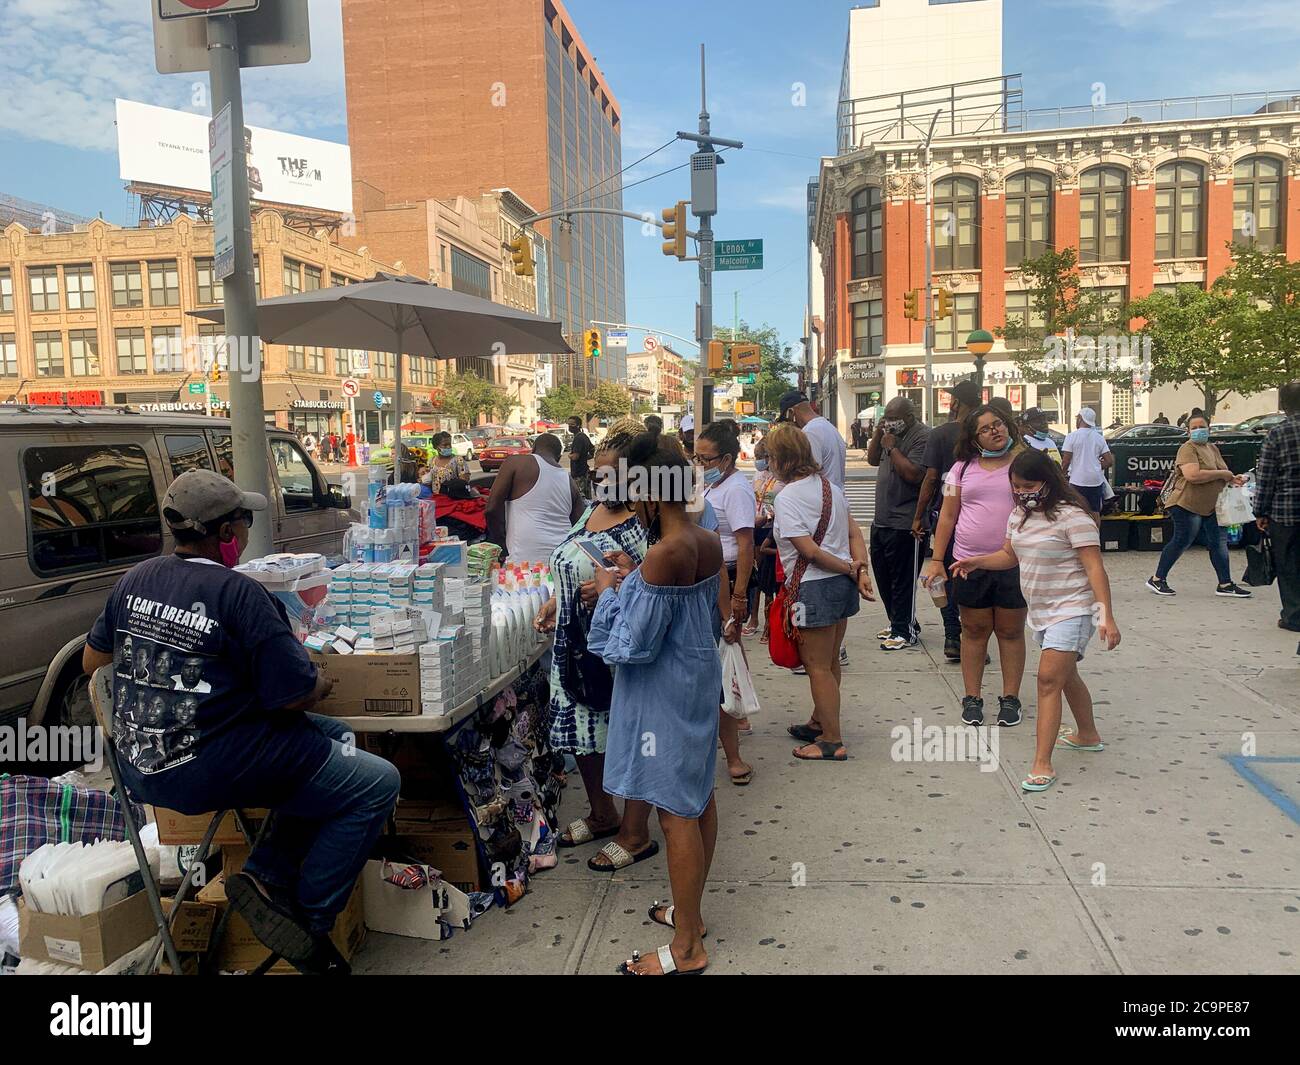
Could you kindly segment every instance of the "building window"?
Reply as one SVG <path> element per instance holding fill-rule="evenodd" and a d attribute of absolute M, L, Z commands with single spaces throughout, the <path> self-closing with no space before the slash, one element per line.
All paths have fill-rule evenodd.
<path fill-rule="evenodd" d="M 112 304 L 114 308 L 138 308 L 143 306 L 142 278 L 139 263 L 114 263 L 110 265 L 112 292 Z"/>
<path fill-rule="evenodd" d="M 853 320 L 853 352 L 855 358 L 874 357 L 879 356 L 882 350 L 883 328 L 882 323 L 881 300 L 866 300 L 852 304 Z"/>
<path fill-rule="evenodd" d="M 13 313 L 13 291 L 12 274 L 8 268 L 0 269 L 0 313 Z"/>
<path fill-rule="evenodd" d="M 335 374 L 340 377 L 346 377 L 350 376 L 351 369 L 350 362 L 350 349 L 338 348 L 334 350 L 334 358 Z"/>
<path fill-rule="evenodd" d="M 1006 183 L 1006 266 L 1016 268 L 1024 261 L 1043 255 L 1052 245 L 1052 180 L 1047 174 L 1029 170 L 1009 178 Z"/>
<path fill-rule="evenodd" d="M 224 294 L 223 282 L 215 277 L 214 259 L 210 258 L 195 259 L 197 299 L 198 303 L 204 305 L 219 304 L 223 302 Z"/>
<path fill-rule="evenodd" d="M 159 510 L 149 459 L 144 449 L 136 445 L 93 444 L 72 446 L 38 446 L 25 449 L 23 459 L 27 488 L 31 557 L 35 571 L 43 575 L 119 564 L 157 554 L 163 546 Z"/>
<path fill-rule="evenodd" d="M 325 360 L 324 349 L 320 347 L 309 347 L 305 349 L 306 361 L 305 369 L 308 373 L 325 374 Z"/>
<path fill-rule="evenodd" d="M 1117 316 L 1126 302 L 1127 288 L 1120 287 L 1102 287 L 1090 288 L 1083 290 L 1088 294 L 1100 295 L 1102 300 L 1097 313 L 1089 324 L 1101 327 L 1117 329 L 1124 324 L 1118 321 Z"/>
<path fill-rule="evenodd" d="M 1033 291 L 1008 291 L 1006 295 L 1006 324 L 1011 327 L 1016 321 L 1020 326 L 1035 330 L 1042 330 L 1046 328 L 1045 318 L 1037 308 Z M 1033 345 L 1034 341 L 1007 339 L 1006 346 L 1010 348 L 1025 348 Z"/>
<path fill-rule="evenodd" d="M 201 370 L 206 373 L 211 369 L 214 364 L 221 368 L 228 368 L 228 353 L 224 326 L 211 323 L 203 323 L 198 326 L 199 348 L 201 363 Z"/>
<path fill-rule="evenodd" d="M 1204 236 L 1203 213 L 1204 208 L 1203 171 L 1198 164 L 1181 161 L 1160 166 L 1156 172 L 1156 207 L 1155 256 L 1156 260 L 1200 257 L 1204 255 Z"/>
<path fill-rule="evenodd" d="M 1239 161 L 1234 168 L 1233 217 L 1233 239 L 1235 243 L 1252 244 L 1267 251 L 1282 246 L 1282 164 L 1280 160 L 1265 156 L 1254 156 Z"/>
<path fill-rule="evenodd" d="M 322 275 L 322 268 L 305 264 L 304 269 L 304 291 L 315 291 L 321 289 Z"/>
<path fill-rule="evenodd" d="M 54 312 L 60 310 L 57 266 L 33 267 L 28 269 L 30 292 L 30 304 L 32 312 Z"/>
<path fill-rule="evenodd" d="M 935 350 L 944 351 L 951 351 L 965 348 L 966 339 L 972 331 L 979 328 L 979 294 L 969 293 L 951 295 L 951 312 L 947 318 L 935 322 Z"/>
<path fill-rule="evenodd" d="M 153 373 L 174 373 L 183 371 L 181 332 L 180 326 L 163 326 L 151 328 L 151 345 L 153 357 Z"/>
<path fill-rule="evenodd" d="M 471 294 L 488 300 L 492 299 L 491 270 L 488 263 L 468 254 L 453 246 L 451 251 L 452 290 Z"/>
<path fill-rule="evenodd" d="M 56 331 L 33 332 L 36 376 L 41 377 L 63 377 L 64 371 L 62 334 Z"/>
<path fill-rule="evenodd" d="M 942 270 L 979 268 L 978 212 L 979 208 L 978 185 L 973 178 L 954 176 L 937 181 L 934 186 L 933 221 L 934 231 L 935 269 Z"/>
<path fill-rule="evenodd" d="M 147 374 L 148 364 L 145 337 L 143 328 L 120 328 L 115 330 L 115 338 L 118 374 L 124 375 Z"/>
<path fill-rule="evenodd" d="M 283 261 L 282 275 L 284 294 L 297 294 L 303 291 L 301 276 L 302 263 L 285 257 Z"/>
<path fill-rule="evenodd" d="M 1101 167 L 1085 171 L 1080 178 L 1080 234 L 1079 253 L 1081 262 L 1112 262 L 1125 260 L 1127 174 L 1121 168 Z"/>
<path fill-rule="evenodd" d="M 373 364 L 375 368 L 374 376 L 379 379 L 393 380 L 394 376 L 393 362 L 394 358 L 392 352 L 374 352 Z"/>
<path fill-rule="evenodd" d="M 67 296 L 67 305 L 69 310 L 88 310 L 96 308 L 94 273 L 90 263 L 64 267 L 64 277 Z"/>
<path fill-rule="evenodd" d="M 851 201 L 851 221 L 853 237 L 853 264 L 852 277 L 857 278 L 876 276 L 882 272 L 882 209 L 880 189 L 870 185 L 855 194 Z"/>
<path fill-rule="evenodd" d="M 260 296 L 262 291 L 261 286 L 260 261 L 260 256 L 256 254 L 253 257 L 253 264 L 255 291 Z"/>
<path fill-rule="evenodd" d="M 15 337 L 13 333 L 0 334 L 0 377 L 18 377 L 18 370 Z"/>
<path fill-rule="evenodd" d="M 72 374 L 76 376 L 99 376 L 101 372 L 98 347 L 98 338 L 96 330 L 70 330 L 69 335 L 69 350 Z"/>
<path fill-rule="evenodd" d="M 306 364 L 306 348 L 299 346 L 289 346 L 287 349 L 287 368 L 290 370 L 297 370 L 301 371 L 305 370 Z"/>
<path fill-rule="evenodd" d="M 150 262 L 148 266 L 151 307 L 172 307 L 179 306 L 179 274 L 176 260 Z"/>

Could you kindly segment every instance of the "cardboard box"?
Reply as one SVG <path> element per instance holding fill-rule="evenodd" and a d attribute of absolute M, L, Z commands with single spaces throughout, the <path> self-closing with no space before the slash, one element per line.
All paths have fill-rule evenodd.
<path fill-rule="evenodd" d="M 222 847 L 222 875 L 227 878 L 242 870 L 250 852 L 250 848 L 244 844 L 239 845 L 227 845 Z"/>
<path fill-rule="evenodd" d="M 172 936 L 179 953 L 202 953 L 208 950 L 219 908 L 209 904 L 192 900 L 184 902 L 171 922 Z M 163 898 L 162 902 L 164 913 L 171 915 L 175 902 L 174 898 Z"/>
<path fill-rule="evenodd" d="M 433 866 L 441 872 L 443 880 L 465 892 L 481 890 L 476 843 L 473 832 L 462 816 L 456 823 L 441 822 L 427 830 L 413 833 L 403 833 L 386 843 L 386 852 Z"/>
<path fill-rule="evenodd" d="M 419 655 L 323 655 L 311 653 L 310 657 L 320 671 L 335 683 L 328 696 L 313 707 L 314 712 L 336 717 L 355 716 L 415 716 L 420 714 Z"/>
<path fill-rule="evenodd" d="M 192 845 L 200 843 L 216 811 L 195 815 L 186 815 L 160 807 L 151 807 L 158 828 L 159 842 L 164 845 Z M 242 844 L 246 843 L 232 812 L 225 815 L 213 838 L 213 844 Z M 253 831 L 270 812 L 262 808 L 246 808 L 244 812 Z"/>
<path fill-rule="evenodd" d="M 434 880 L 418 889 L 405 889 L 384 880 L 386 863 L 377 859 L 367 862 L 362 876 L 365 922 L 367 929 L 392 934 L 437 941 L 444 937 L 440 918 L 455 927 L 468 929 L 470 923 L 469 898 L 459 889 L 444 881 Z M 444 896 L 447 904 L 445 909 L 441 906 Z M 400 867 L 401 862 L 390 865 Z"/>
<path fill-rule="evenodd" d="M 254 935 L 246 922 L 237 914 L 231 913 L 220 943 L 214 945 L 217 968 L 224 971 L 252 971 L 268 957 L 269 952 Z M 341 912 L 331 933 L 331 940 L 346 960 L 351 960 L 364 941 L 366 930 L 361 882 L 359 878 L 345 909 Z M 199 900 L 217 908 L 219 914 L 229 905 L 225 890 L 224 875 L 212 881 L 199 892 Z M 272 974 L 292 974 L 298 971 L 289 963 L 281 959 L 268 972 Z"/>
<path fill-rule="evenodd" d="M 87 916 L 70 916 L 39 913 L 30 909 L 19 899 L 20 931 L 20 952 L 22 957 L 71 965 L 92 972 L 99 972 L 156 935 L 157 928 L 146 894 L 140 891 L 104 910 Z"/>

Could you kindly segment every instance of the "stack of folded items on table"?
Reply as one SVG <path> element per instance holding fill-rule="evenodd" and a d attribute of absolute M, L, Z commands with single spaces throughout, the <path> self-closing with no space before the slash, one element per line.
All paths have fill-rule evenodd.
<path fill-rule="evenodd" d="M 483 664 L 485 668 L 489 658 L 490 640 L 492 625 L 492 603 L 493 587 L 490 582 L 470 581 L 463 586 L 464 625 L 470 637 L 475 662 Z"/>
<path fill-rule="evenodd" d="M 454 675 L 454 642 L 435 638 L 419 647 L 421 701 L 422 715 L 444 716 L 457 704 Z"/>

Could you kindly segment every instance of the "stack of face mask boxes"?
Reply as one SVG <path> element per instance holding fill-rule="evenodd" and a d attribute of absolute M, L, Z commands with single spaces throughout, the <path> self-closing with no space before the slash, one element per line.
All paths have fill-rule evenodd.
<path fill-rule="evenodd" d="M 481 663 L 475 662 L 472 643 L 463 625 L 443 626 L 435 638 L 419 647 L 421 698 L 422 714 L 442 716 L 467 699 L 484 686 L 486 679 L 483 675 Z"/>
<path fill-rule="evenodd" d="M 328 597 L 330 624 L 350 626 L 365 642 L 379 634 L 374 631 L 374 619 L 384 612 L 414 610 L 421 614 L 428 632 L 435 633 L 442 624 L 443 594 L 442 567 L 436 564 L 416 565 L 412 563 L 396 562 L 392 563 L 356 563 L 340 566 L 331 572 Z M 362 642 L 355 647 L 359 652 L 390 649 L 378 643 Z"/>
<path fill-rule="evenodd" d="M 482 664 L 485 672 L 491 659 L 492 603 L 493 584 L 485 582 L 466 582 L 463 588 L 464 624 L 469 634 L 476 663 Z"/>

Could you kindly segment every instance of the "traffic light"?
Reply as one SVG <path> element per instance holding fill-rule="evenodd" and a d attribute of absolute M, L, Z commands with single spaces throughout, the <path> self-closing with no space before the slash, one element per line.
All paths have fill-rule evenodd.
<path fill-rule="evenodd" d="M 904 294 L 904 317 L 915 320 L 919 318 L 919 309 L 920 289 L 913 289 Z"/>
<path fill-rule="evenodd" d="M 210 370 L 209 377 L 212 382 L 219 382 L 221 378 L 220 371 L 220 367 L 214 355 L 214 358 Z"/>
<path fill-rule="evenodd" d="M 687 250 L 686 211 L 686 201 L 678 201 L 675 207 L 662 210 L 664 242 L 662 246 L 663 254 L 685 259 Z"/>
<path fill-rule="evenodd" d="M 935 321 L 944 319 L 950 316 L 952 311 L 952 295 L 951 291 L 940 287 L 937 291 L 937 306 L 935 312 Z"/>
<path fill-rule="evenodd" d="M 601 333 L 599 329 L 594 327 L 584 331 L 584 352 L 586 357 L 595 359 L 601 357 Z"/>
<path fill-rule="evenodd" d="M 710 376 L 725 372 L 725 344 L 719 340 L 712 340 L 708 343 L 707 352 L 707 368 Z"/>
<path fill-rule="evenodd" d="M 525 233 L 521 230 L 510 243 L 511 257 L 515 274 L 522 276 L 534 276 L 534 264 L 531 245 Z"/>

